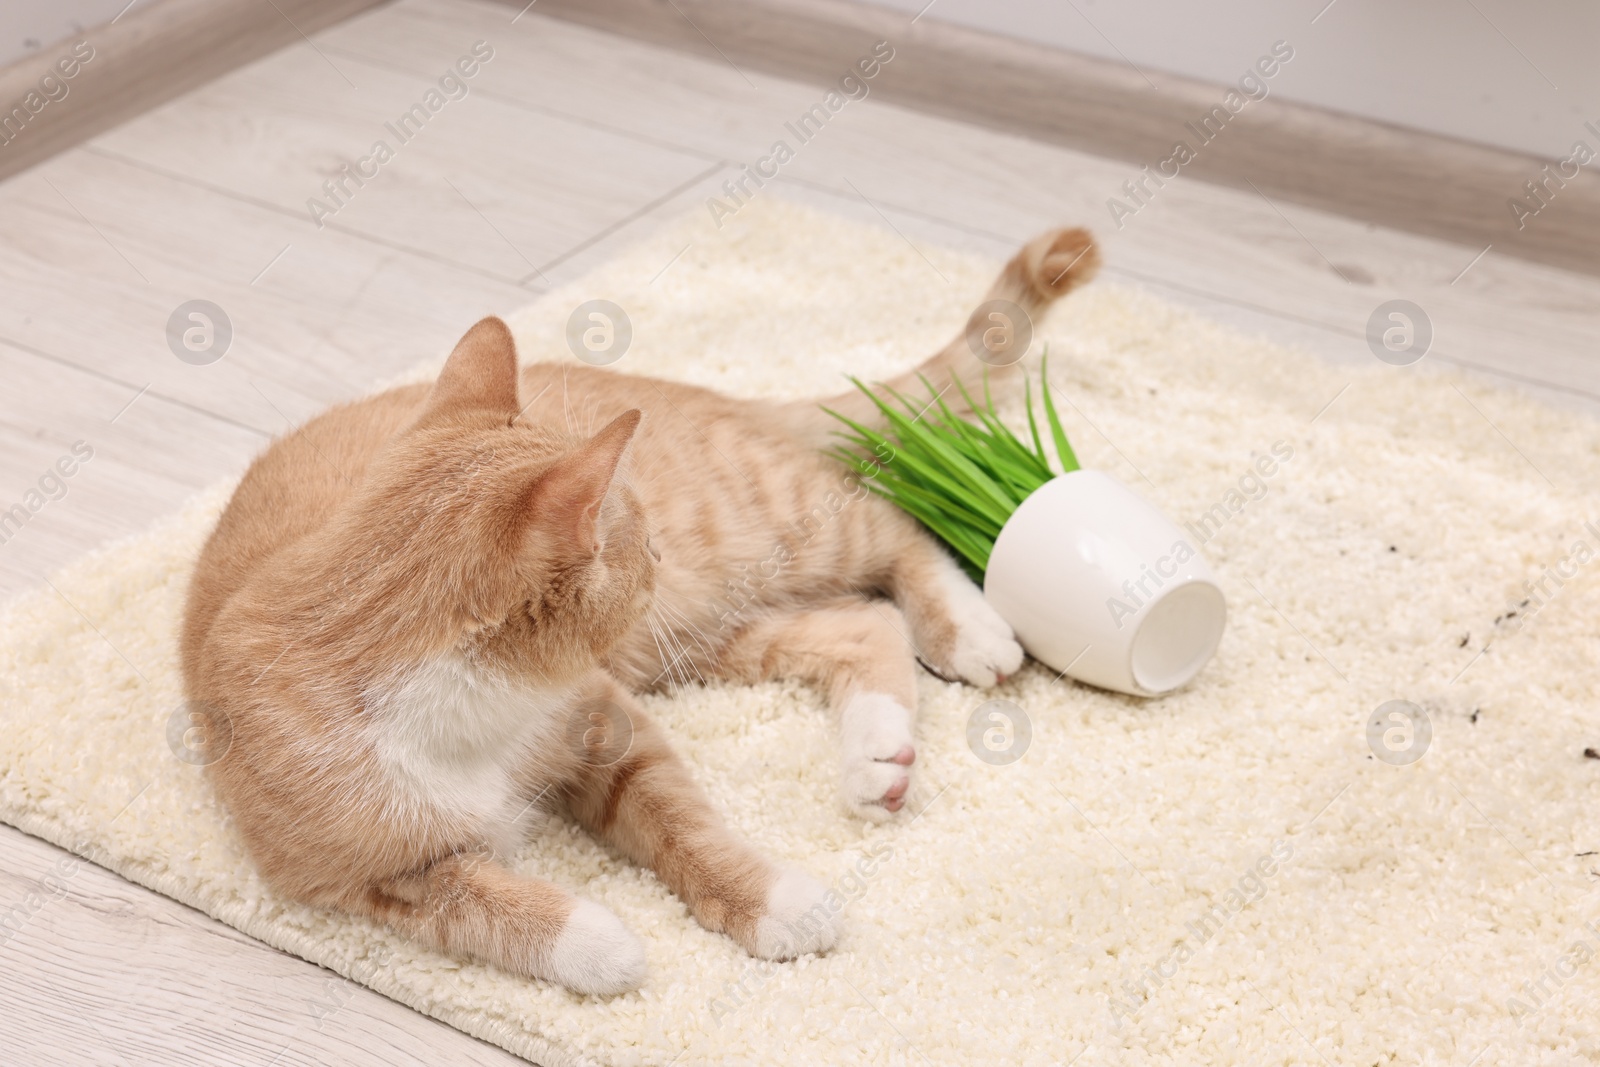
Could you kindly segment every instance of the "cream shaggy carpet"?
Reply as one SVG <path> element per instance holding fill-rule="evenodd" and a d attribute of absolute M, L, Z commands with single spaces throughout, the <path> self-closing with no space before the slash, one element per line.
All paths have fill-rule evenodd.
<path fill-rule="evenodd" d="M 658 883 L 557 821 L 527 847 L 522 863 L 611 906 L 646 939 L 651 977 L 639 993 L 597 1001 L 416 950 L 377 928 L 282 903 L 256 879 L 198 769 L 173 758 L 166 733 L 181 700 L 174 640 L 189 566 L 230 488 L 222 485 L 148 533 L 87 558 L 0 615 L 0 817 L 281 947 L 550 1067 L 585 1064 L 1566 1064 L 1599 1058 L 1600 762 L 1582 757 L 1599 739 L 1600 508 L 1589 493 L 1600 467 L 1596 424 L 1420 367 L 1333 369 L 1102 280 L 1042 325 L 1077 450 L 1188 523 L 1221 501 L 1229 517 L 1205 548 L 1230 596 L 1231 625 L 1216 659 L 1185 692 L 1149 702 L 1087 690 L 1031 665 L 997 694 L 1026 710 L 1032 742 L 1016 763 L 994 766 L 968 750 L 967 718 L 990 695 L 923 676 L 917 791 L 904 818 L 868 827 L 834 808 L 835 745 L 816 693 L 796 686 L 693 689 L 649 701 L 731 821 L 768 850 L 829 880 L 847 902 L 843 942 L 826 957 L 762 966 L 696 925 Z M 749 395 L 805 396 L 839 388 L 841 371 L 881 375 L 915 362 L 957 328 L 998 264 L 924 247 L 948 286 L 900 236 L 766 198 L 714 233 L 699 215 L 513 316 L 525 359 L 566 359 L 565 318 L 581 300 L 609 297 L 632 316 L 633 345 L 616 368 L 678 377 Z M 1379 705 L 1397 698 L 1425 708 L 1432 739 L 1420 760 L 1403 766 L 1372 758 L 1367 727 Z M 1501 617 L 1549 567 L 1576 575 L 1511 620 Z M 1246 477 L 1278 441 L 1293 450 L 1269 478 Z"/>

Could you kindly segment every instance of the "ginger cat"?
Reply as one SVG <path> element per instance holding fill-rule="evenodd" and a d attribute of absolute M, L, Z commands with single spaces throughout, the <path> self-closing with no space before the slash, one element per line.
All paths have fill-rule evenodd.
<path fill-rule="evenodd" d="M 186 691 L 231 741 L 209 770 L 262 875 L 285 897 L 380 920 L 427 945 L 591 994 L 636 988 L 645 973 L 643 947 L 608 909 L 508 868 L 530 809 L 558 801 L 589 831 L 657 874 L 703 924 L 766 959 L 828 949 L 838 933 L 816 880 L 766 860 L 725 826 L 633 694 L 692 676 L 747 682 L 784 675 L 818 685 L 840 719 L 843 801 L 865 817 L 888 818 L 903 806 L 913 759 L 916 660 L 941 676 L 987 687 L 1020 667 L 1024 653 L 969 579 L 929 533 L 820 452 L 836 423 L 813 401 L 785 404 L 731 399 L 701 388 L 580 366 L 518 363 L 507 326 L 488 317 L 464 335 L 435 384 L 398 388 L 330 411 L 273 444 L 248 470 L 204 549 L 192 580 L 181 642 Z M 1011 300 L 1035 316 L 1095 272 L 1099 256 L 1088 233 L 1072 229 L 1034 239 L 1005 267 L 987 297 Z M 963 334 L 918 369 L 939 384 L 982 372 Z M 852 391 L 825 403 L 863 422 L 877 421 L 866 399 Z M 605 423 L 590 436 L 568 430 L 569 407 Z"/>

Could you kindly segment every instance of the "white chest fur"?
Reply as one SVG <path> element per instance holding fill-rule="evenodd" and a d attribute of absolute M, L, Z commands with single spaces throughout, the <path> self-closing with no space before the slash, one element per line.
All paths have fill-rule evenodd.
<path fill-rule="evenodd" d="M 563 743 L 573 694 L 566 688 L 541 689 L 517 683 L 451 653 L 409 669 L 373 688 L 368 697 L 375 749 L 393 784 L 416 808 L 415 817 L 429 821 L 440 819 L 472 825 L 497 847 L 527 803 L 514 789 L 515 771 L 531 749 Z"/>

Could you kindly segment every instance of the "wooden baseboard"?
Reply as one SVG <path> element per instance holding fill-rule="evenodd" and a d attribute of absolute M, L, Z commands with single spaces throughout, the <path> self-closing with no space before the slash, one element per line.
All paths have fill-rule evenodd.
<path fill-rule="evenodd" d="M 132 6 L 113 23 L 97 27 L 0 70 L 0 179 L 8 177 L 210 80 L 380 2 L 372 0 L 155 0 Z"/>
<path fill-rule="evenodd" d="M 1129 66 L 938 22 L 841 0 L 539 0 L 536 12 L 798 80 L 834 82 L 880 38 L 891 42 L 897 53 L 874 82 L 873 94 L 915 108 L 1142 165 L 1157 167 L 1179 139 L 1198 144 L 1186 128 L 1220 105 L 1229 87 L 1153 72 L 1154 87 Z M 1520 227 L 1508 201 L 1516 196 L 1535 208 L 1524 183 L 1545 180 L 1544 166 L 1555 162 L 1266 97 L 1247 106 L 1181 173 L 1200 178 L 1407 231 L 1600 275 L 1600 178 L 1588 170 L 1546 186 L 1548 205 Z M 1600 154 L 1600 133 L 1579 132 L 1594 149 Z M 499 0 L 521 8 L 526 0 Z"/>

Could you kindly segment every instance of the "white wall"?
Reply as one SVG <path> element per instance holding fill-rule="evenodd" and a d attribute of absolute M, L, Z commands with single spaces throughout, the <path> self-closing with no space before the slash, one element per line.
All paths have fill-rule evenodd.
<path fill-rule="evenodd" d="M 1600 126 L 1600 2 L 1579 0 L 1336 0 L 1324 12 L 1325 0 L 936 0 L 924 15 L 1004 35 L 1212 81 L 1233 81 L 1277 39 L 1289 41 L 1296 55 L 1271 85 L 1284 98 L 1548 157 L 1565 154 L 1576 138 L 1596 139 L 1581 128 L 1587 119 Z M 928 0 L 873 0 L 877 5 L 916 13 Z"/>
<path fill-rule="evenodd" d="M 128 5 L 128 0 L 0 0 L 0 68 L 28 55 L 43 50 L 47 51 L 82 34 L 84 30 L 109 22 Z M 138 0 L 146 4 L 152 0 Z"/>

